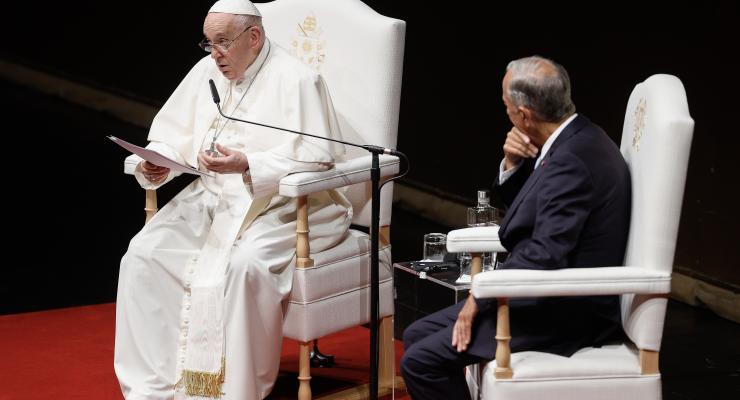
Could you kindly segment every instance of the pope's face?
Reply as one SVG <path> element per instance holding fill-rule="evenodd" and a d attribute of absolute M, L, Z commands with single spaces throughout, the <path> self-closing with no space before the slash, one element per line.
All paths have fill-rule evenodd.
<path fill-rule="evenodd" d="M 241 78 L 248 67 L 256 57 L 255 45 L 259 39 L 255 43 L 255 27 L 250 27 L 245 31 L 243 26 L 234 22 L 234 15 L 222 13 L 209 13 L 205 19 L 203 31 L 207 39 L 213 44 L 211 54 L 220 72 L 229 80 L 235 80 Z"/>

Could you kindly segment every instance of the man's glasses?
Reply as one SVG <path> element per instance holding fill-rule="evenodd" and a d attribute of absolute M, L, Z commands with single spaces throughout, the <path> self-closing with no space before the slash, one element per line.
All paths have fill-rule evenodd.
<path fill-rule="evenodd" d="M 244 29 L 244 30 L 231 40 L 222 39 L 217 43 L 212 43 L 209 39 L 204 37 L 202 41 L 198 44 L 200 48 L 209 53 L 215 48 L 220 52 L 224 54 L 228 52 L 229 47 L 245 32 L 255 26 L 251 25 Z"/>

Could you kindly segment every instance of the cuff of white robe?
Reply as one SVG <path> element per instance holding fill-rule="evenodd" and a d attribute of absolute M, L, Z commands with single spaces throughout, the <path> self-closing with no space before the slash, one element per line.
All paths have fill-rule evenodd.
<path fill-rule="evenodd" d="M 500 164 L 499 175 L 499 184 L 502 184 L 507 180 L 520 168 L 523 162 L 521 159 L 515 166 L 508 170 L 504 170 L 505 162 L 505 160 L 502 160 Z"/>
<path fill-rule="evenodd" d="M 124 161 L 124 173 L 127 174 L 133 175 L 142 188 L 148 190 L 155 190 L 171 180 L 175 177 L 180 175 L 179 172 L 170 171 L 169 176 L 161 182 L 157 184 L 154 184 L 148 181 L 140 171 L 138 171 L 137 167 L 143 160 L 141 157 L 135 154 L 130 154 Z M 147 147 L 147 148 L 158 152 L 163 155 L 172 159 L 179 160 L 175 152 L 168 146 L 162 143 L 156 142 L 151 142 Z"/>
<path fill-rule="evenodd" d="M 166 179 L 159 183 L 155 184 L 151 182 L 144 177 L 144 174 L 137 170 L 133 174 L 137 181 L 143 189 L 150 190 L 155 190 L 171 180 L 179 174 L 171 171 L 168 175 Z"/>
<path fill-rule="evenodd" d="M 265 152 L 255 152 L 246 154 L 248 160 L 249 168 L 243 175 L 244 182 L 250 188 L 254 198 L 260 198 L 277 193 L 280 176 L 276 173 L 275 169 L 269 167 L 269 159 L 270 155 Z"/>

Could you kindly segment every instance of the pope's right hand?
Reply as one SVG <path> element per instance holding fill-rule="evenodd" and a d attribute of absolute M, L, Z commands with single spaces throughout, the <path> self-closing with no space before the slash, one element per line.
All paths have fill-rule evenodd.
<path fill-rule="evenodd" d="M 155 184 L 159 183 L 167 177 L 170 171 L 170 169 L 166 167 L 161 167 L 144 160 L 137 165 L 137 170 L 142 173 L 147 180 L 152 183 Z"/>
<path fill-rule="evenodd" d="M 514 126 L 508 133 L 503 147 L 505 163 L 505 170 L 508 170 L 515 166 L 524 158 L 535 158 L 539 150 L 532 142 L 530 138 Z"/>

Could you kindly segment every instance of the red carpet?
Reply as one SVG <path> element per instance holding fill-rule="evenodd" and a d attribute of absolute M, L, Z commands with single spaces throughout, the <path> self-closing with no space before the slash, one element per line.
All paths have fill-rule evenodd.
<path fill-rule="evenodd" d="M 114 304 L 99 305 L 31 313 L 0 316 L 0 400 L 122 400 L 112 364 L 114 340 L 115 308 Z M 367 382 L 369 361 L 368 352 L 369 331 L 365 328 L 357 327 L 321 339 L 320 345 L 322 353 L 335 355 L 338 367 L 324 369 L 312 368 L 314 397 L 331 393 Z M 298 360 L 296 342 L 284 340 L 280 377 L 270 398 L 274 400 L 295 398 L 297 388 L 296 377 Z M 402 353 L 402 345 L 398 340 L 395 344 L 397 362 Z M 396 394 L 396 399 L 405 398 L 405 392 Z"/>

